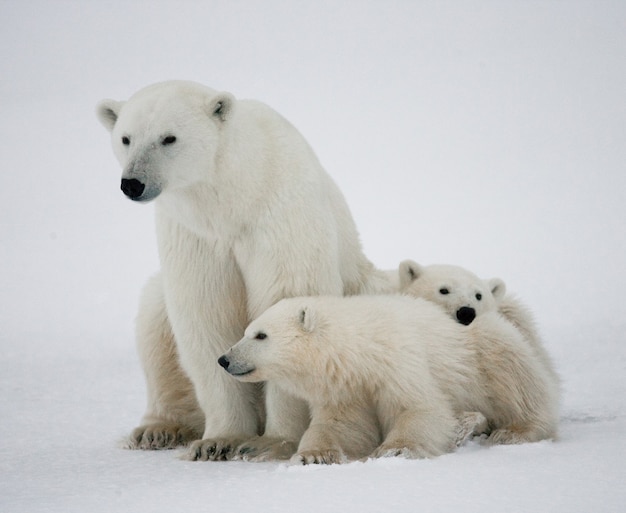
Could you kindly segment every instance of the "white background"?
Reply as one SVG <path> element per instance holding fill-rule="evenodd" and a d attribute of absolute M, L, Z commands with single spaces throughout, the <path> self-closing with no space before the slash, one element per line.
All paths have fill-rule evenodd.
<path fill-rule="evenodd" d="M 626 3 L 619 1 L 487 1 L 483 2 L 369 1 L 34 1 L 0 1 L 0 511 L 323 511 L 621 511 L 626 500 L 626 378 L 625 305 L 626 259 Z M 402 259 L 464 265 L 484 277 L 498 276 L 531 307 L 564 382 L 561 441 L 487 449 L 476 444 L 432 461 L 375 461 L 328 468 L 291 468 L 278 464 L 182 462 L 176 451 L 144 453 L 121 451 L 115 442 L 137 424 L 144 406 L 144 385 L 133 342 L 133 323 L 140 286 L 158 267 L 151 206 L 132 204 L 119 191 L 120 171 L 110 149 L 109 138 L 94 116 L 95 103 L 103 98 L 125 99 L 148 83 L 173 78 L 194 80 L 245 98 L 261 99 L 287 117 L 306 137 L 347 198 L 369 257 L 380 268 L 394 268 Z"/>

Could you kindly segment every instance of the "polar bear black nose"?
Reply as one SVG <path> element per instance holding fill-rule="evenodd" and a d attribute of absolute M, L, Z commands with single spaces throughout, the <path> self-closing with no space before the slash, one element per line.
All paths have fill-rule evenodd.
<path fill-rule="evenodd" d="M 125 195 L 131 199 L 136 199 L 140 197 L 145 189 L 145 185 L 136 179 L 128 179 L 122 178 L 121 183 L 121 189 Z"/>
<path fill-rule="evenodd" d="M 472 323 L 476 316 L 476 313 L 474 309 L 470 307 L 461 307 L 456 313 L 457 320 L 464 325 L 468 325 Z"/>
<path fill-rule="evenodd" d="M 222 355 L 218 360 L 219 365 L 223 367 L 223 368 L 227 370 L 229 366 L 230 363 L 228 359 L 225 355 Z"/>

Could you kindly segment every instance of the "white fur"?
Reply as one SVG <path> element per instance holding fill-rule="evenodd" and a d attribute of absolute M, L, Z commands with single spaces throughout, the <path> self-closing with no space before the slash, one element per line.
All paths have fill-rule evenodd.
<path fill-rule="evenodd" d="M 310 426 L 301 441 L 293 461 L 301 463 L 337 463 L 356 458 L 401 455 L 413 458 L 436 456 L 454 449 L 461 429 L 457 418 L 467 411 L 481 412 L 486 418 L 491 431 L 490 440 L 495 443 L 518 443 L 556 436 L 558 394 L 536 355 L 513 326 L 497 313 L 487 313 L 467 327 L 451 320 L 440 307 L 425 300 L 398 295 L 392 296 L 317 297 L 285 299 L 269 309 L 249 325 L 242 340 L 220 358 L 220 364 L 241 382 L 267 381 L 308 402 L 312 418 Z"/>
<path fill-rule="evenodd" d="M 533 349 L 541 360 L 545 369 L 550 376 L 554 387 L 560 387 L 560 378 L 555 370 L 553 362 L 545 347 L 541 338 L 534 318 L 531 312 L 526 305 L 521 302 L 517 297 L 511 294 L 506 294 L 500 301 L 498 307 L 498 312 L 502 315 L 514 326 L 518 329 L 524 338 Z"/>
<path fill-rule="evenodd" d="M 203 412 L 202 440 L 192 445 L 191 458 L 228 459 L 236 450 L 259 459 L 289 453 L 296 445 L 308 422 L 307 405 L 268 385 L 265 413 L 259 401 L 259 387 L 230 380 L 215 364 L 217 357 L 239 340 L 247 323 L 280 299 L 288 296 L 325 294 L 338 295 L 387 290 L 389 280 L 364 257 L 354 223 L 342 195 L 297 130 L 272 109 L 257 101 L 235 99 L 232 95 L 190 82 L 173 81 L 156 84 L 141 90 L 126 102 L 103 100 L 97 110 L 101 122 L 111 131 L 114 151 L 123 169 L 122 179 L 142 184 L 144 192 L 130 196 L 137 201 L 155 200 L 161 274 L 146 290 L 138 320 L 138 343 L 148 378 L 149 406 L 143 425 L 134 432 L 131 443 L 139 447 L 167 447 L 172 443 L 159 444 L 161 424 L 170 432 L 187 433 L 176 440 L 188 443 L 198 434 L 197 407 Z M 156 368 L 163 365 L 176 369 L 166 376 Z M 177 357 L 184 372 L 177 369 Z"/>

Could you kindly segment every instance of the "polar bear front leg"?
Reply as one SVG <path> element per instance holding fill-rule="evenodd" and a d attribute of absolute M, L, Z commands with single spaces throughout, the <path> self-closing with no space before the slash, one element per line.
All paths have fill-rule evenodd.
<path fill-rule="evenodd" d="M 349 401 L 330 404 L 324 401 L 311 407 L 312 419 L 309 427 L 302 437 L 296 454 L 292 457 L 290 462 L 297 465 L 320 464 L 333 464 L 342 463 L 367 457 L 381 442 L 380 426 L 375 412 L 365 397 L 349 397 Z"/>
<path fill-rule="evenodd" d="M 272 383 L 265 383 L 265 401 L 267 412 L 267 422 L 264 435 L 243 442 L 236 450 L 236 458 L 252 461 L 285 460 L 290 458 L 296 451 L 299 442 L 308 425 L 310 417 L 306 402 L 295 397 L 284 391 Z"/>
<path fill-rule="evenodd" d="M 290 463 L 296 465 L 323 464 L 335 464 L 346 463 L 348 460 L 342 449 L 339 439 L 335 436 L 334 429 L 330 425 L 313 421 L 302 437 L 296 454 L 290 459 Z"/>
<path fill-rule="evenodd" d="M 146 379 L 147 395 L 147 408 L 140 426 L 134 429 L 130 435 L 123 443 L 124 447 L 131 449 L 170 449 L 180 445 L 186 445 L 201 436 L 204 428 L 204 416 L 198 404 L 192 383 L 180 365 L 174 338 L 165 308 L 161 275 L 157 274 L 148 281 L 142 293 L 136 325 L 136 334 L 137 348 Z"/>
<path fill-rule="evenodd" d="M 434 457 L 455 450 L 455 430 L 457 422 L 451 412 L 446 408 L 438 408 L 433 405 L 428 408 L 413 409 L 409 408 L 399 411 L 388 419 L 389 429 L 382 444 L 372 454 L 373 458 L 400 456 L 411 459 L 417 459 Z"/>
<path fill-rule="evenodd" d="M 200 439 L 191 444 L 187 458 L 193 460 L 219 460 L 230 459 L 233 451 L 240 443 L 259 434 L 261 398 L 258 385 L 234 381 L 217 363 L 218 358 L 241 338 L 248 320 L 246 306 L 246 292 L 240 272 L 228 246 L 218 238 L 199 238 L 182 226 L 163 218 L 158 231 L 166 307 L 175 337 L 181 365 L 193 384 L 198 403 L 204 414 L 204 431 Z"/>

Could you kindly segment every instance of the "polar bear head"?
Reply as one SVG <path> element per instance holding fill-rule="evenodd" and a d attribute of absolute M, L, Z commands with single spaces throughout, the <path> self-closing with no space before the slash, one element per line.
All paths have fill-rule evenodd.
<path fill-rule="evenodd" d="M 346 344 L 351 328 L 346 332 L 344 324 L 337 319 L 346 314 L 345 298 L 329 296 L 285 298 L 268 309 L 246 328 L 243 338 L 226 353 L 218 359 L 218 363 L 233 377 L 242 382 L 271 382 L 292 395 L 311 403 L 338 403 L 357 389 L 363 388 L 362 366 L 355 360 L 361 360 L 362 352 L 350 350 L 351 344 Z M 360 321 L 352 319 L 358 326 Z"/>
<path fill-rule="evenodd" d="M 312 337 L 317 337 L 317 315 L 307 303 L 306 298 L 282 299 L 267 310 L 247 327 L 243 338 L 226 353 L 218 359 L 218 363 L 231 375 L 241 381 L 249 382 L 289 380 L 289 376 L 297 375 L 304 376 L 310 373 L 312 362 L 310 356 L 314 349 L 319 357 L 319 349 L 324 346 L 319 340 L 313 341 Z"/>
<path fill-rule="evenodd" d="M 469 325 L 478 316 L 489 311 L 496 311 L 506 291 L 505 283 L 498 278 L 483 280 L 464 268 L 450 265 L 438 265 L 422 266 L 410 260 L 406 260 L 399 265 L 400 292 L 413 296 L 429 300 L 442 306 L 450 316 L 462 324 Z"/>
<path fill-rule="evenodd" d="M 170 191 L 187 187 L 208 180 L 216 160 L 224 127 L 231 117 L 236 100 L 228 93 L 218 92 L 196 83 L 181 81 L 168 81 L 149 86 L 139 91 L 127 101 L 103 100 L 97 105 L 97 115 L 101 123 L 111 132 L 113 150 L 123 169 L 121 187 L 124 194 L 132 200 L 145 202 L 154 199 L 166 190 Z"/>

